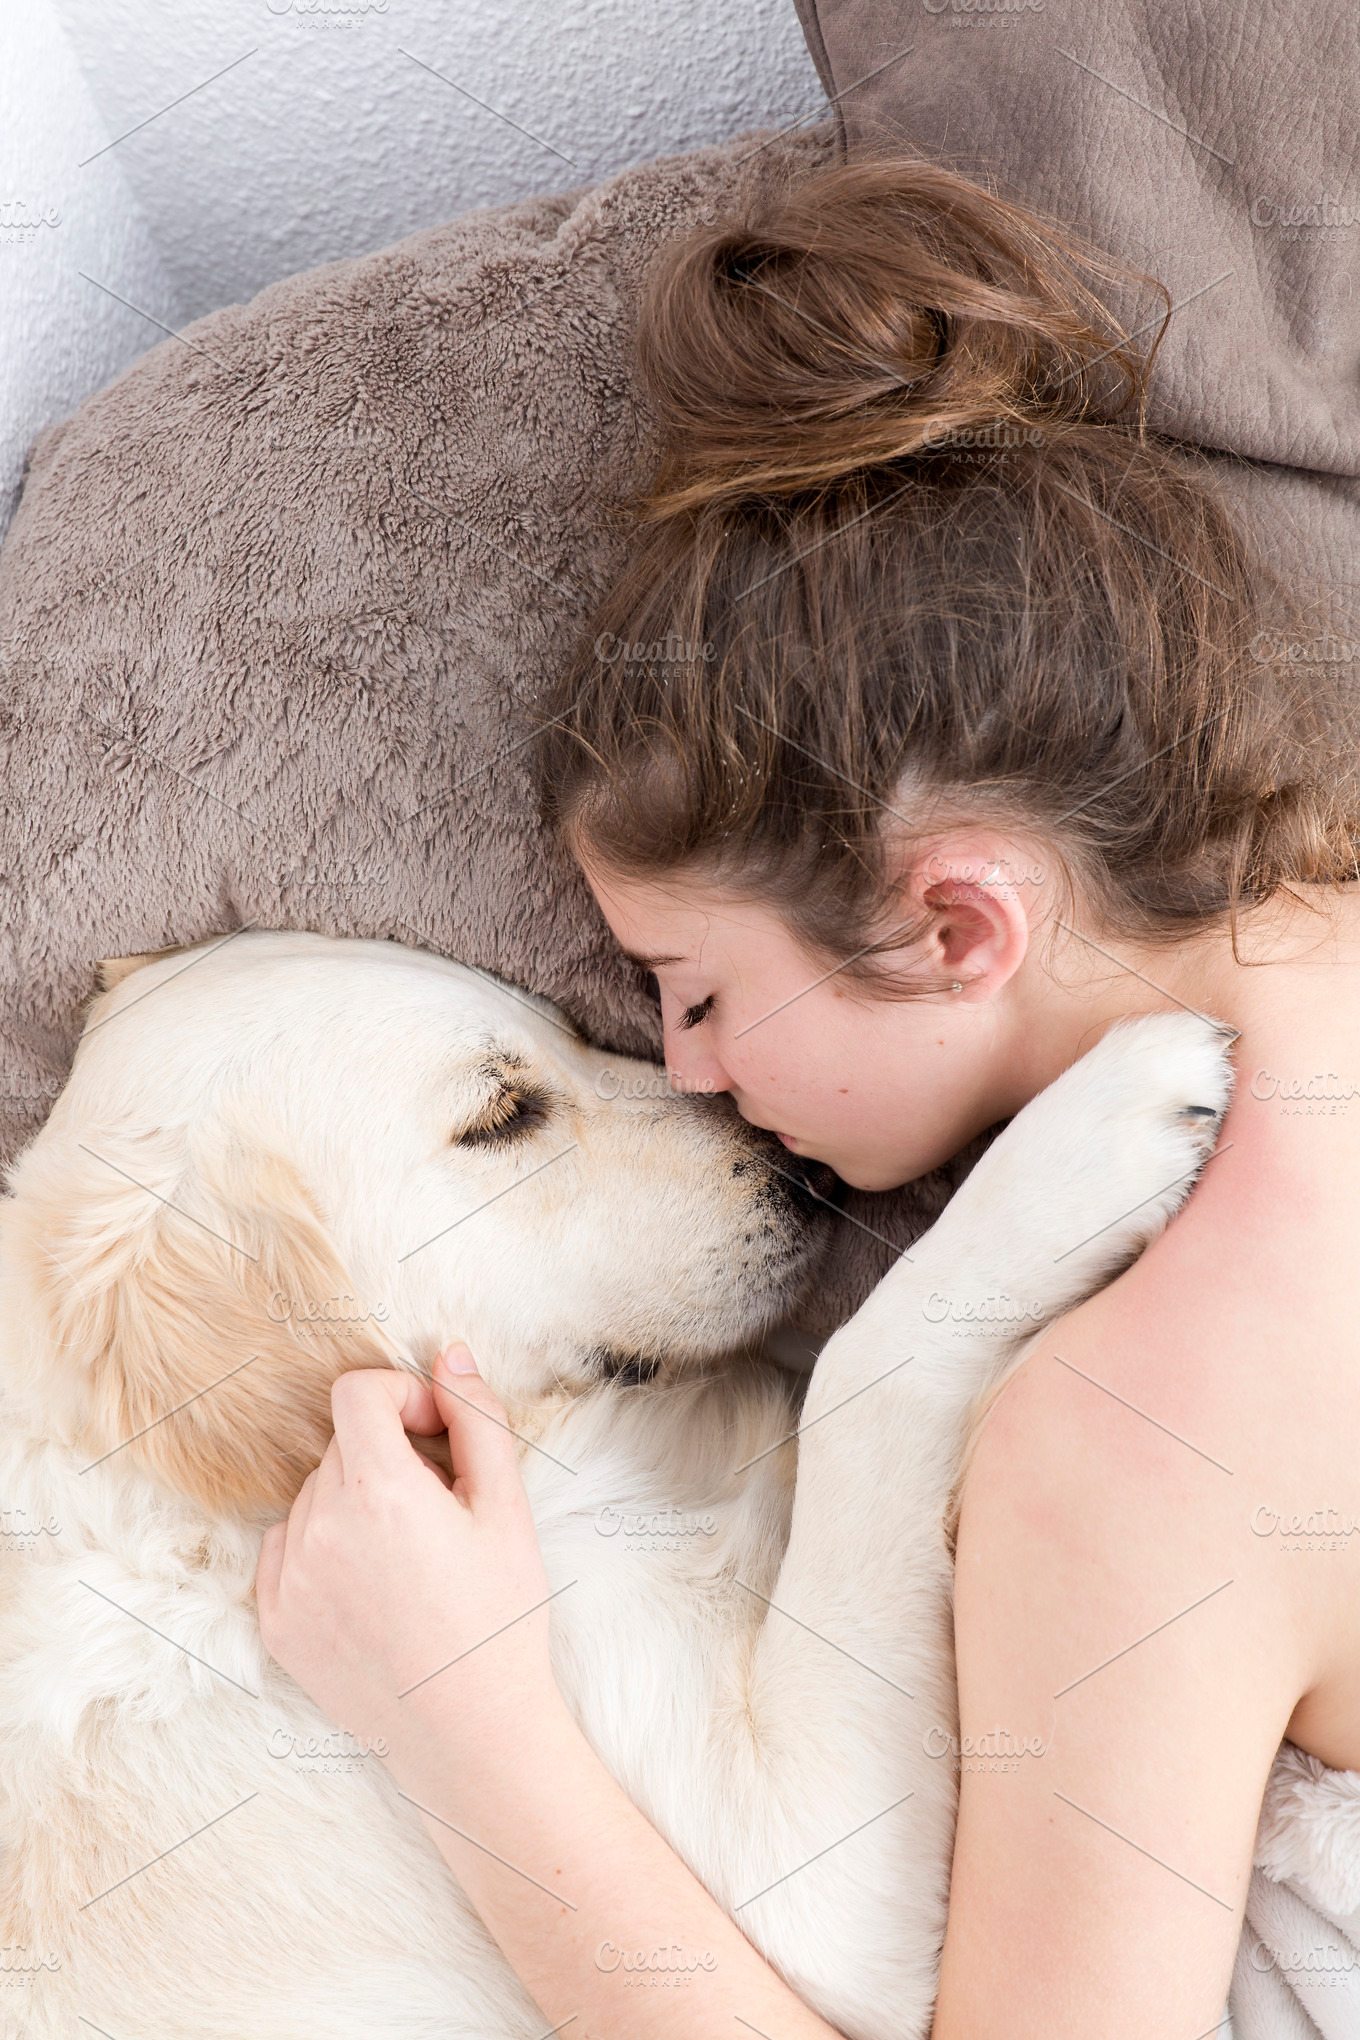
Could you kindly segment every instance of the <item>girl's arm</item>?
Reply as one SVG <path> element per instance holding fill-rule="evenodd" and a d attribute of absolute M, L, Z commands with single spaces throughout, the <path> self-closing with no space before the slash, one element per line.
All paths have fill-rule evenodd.
<path fill-rule="evenodd" d="M 535 1712 L 535 1734 L 529 1747 L 501 1746 L 472 1791 L 431 1764 L 406 1789 L 429 1810 L 426 1823 L 445 1859 L 513 1968 L 544 2013 L 544 2028 L 578 2040 L 739 2040 L 752 2033 L 776 2040 L 833 2040 L 833 2029 L 799 2001 L 616 1784 L 561 1705 Z M 432 1745 L 441 1750 L 455 1745 L 459 1727 L 454 1711 L 437 1705 L 429 1713 Z M 445 1805 L 456 1807 L 456 1825 L 488 1846 L 478 1848 L 434 1815 Z"/>
<path fill-rule="evenodd" d="M 439 1366 L 433 1395 L 415 1376 L 375 1371 L 342 1375 L 333 1388 L 335 1438 L 288 1517 L 266 1535 L 258 1573 L 259 1618 L 266 1647 L 340 1726 L 388 1749 L 388 1770 L 420 1811 L 444 1858 L 543 2013 L 545 2029 L 574 2039 L 739 2040 L 749 2032 L 776 2040 L 835 2040 L 834 2032 L 787 1987 L 610 1777 L 571 1718 L 550 1671 L 546 1575 L 502 1408 L 474 1371 L 449 1373 Z M 412 1450 L 405 1431 L 431 1436 L 447 1428 L 456 1477 L 452 1489 Z"/>
<path fill-rule="evenodd" d="M 934 2040 L 971 2040 L 985 2032 L 1025 2040 L 1205 2040 L 1218 2032 L 1240 1934 L 1262 1792 L 1297 1696 L 1309 1683 L 1301 1623 L 1278 1598 L 1283 1570 L 1248 1529 L 1258 1489 L 1242 1439 L 1223 1434 L 1192 1386 L 1208 1365 L 1203 1345 L 1178 1345 L 1167 1322 L 1141 1324 L 1100 1298 L 1102 1336 L 1092 1329 L 1089 1304 L 1047 1332 L 988 1415 L 965 1485 L 955 1573 L 962 1790 Z M 1166 1365 L 1147 1363 L 1160 1338 Z"/>

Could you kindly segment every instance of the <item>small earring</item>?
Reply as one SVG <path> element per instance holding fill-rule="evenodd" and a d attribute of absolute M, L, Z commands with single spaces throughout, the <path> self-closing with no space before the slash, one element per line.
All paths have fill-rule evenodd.
<path fill-rule="evenodd" d="M 963 991 L 963 985 L 961 981 L 954 981 L 949 988 L 951 992 L 956 993 Z"/>

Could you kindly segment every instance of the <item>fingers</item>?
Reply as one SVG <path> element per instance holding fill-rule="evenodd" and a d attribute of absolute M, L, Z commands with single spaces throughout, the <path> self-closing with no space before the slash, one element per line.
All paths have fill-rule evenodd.
<path fill-rule="evenodd" d="M 256 1576 L 257 1609 L 263 1635 L 269 1629 L 278 1604 L 281 1573 L 286 1560 L 295 1557 L 313 1504 L 319 1469 L 314 1469 L 305 1479 L 294 1501 L 287 1519 L 270 1525 L 263 1538 Z M 332 1440 L 327 1452 L 327 1458 L 336 1449 Z"/>
<path fill-rule="evenodd" d="M 340 1449 L 336 1438 L 332 1437 L 318 1465 L 306 1478 L 290 1513 L 289 1528 L 291 1542 L 295 1522 L 298 1535 L 304 1530 L 306 1519 L 315 1503 L 325 1501 L 343 1485 L 344 1475 Z"/>
<path fill-rule="evenodd" d="M 446 1427 L 438 1409 L 431 1382 L 423 1373 L 393 1370 L 393 1379 L 404 1383 L 405 1393 L 398 1406 L 404 1430 L 415 1435 L 430 1437 L 442 1435 Z"/>
<path fill-rule="evenodd" d="M 257 1611 L 262 1634 L 268 1647 L 268 1638 L 272 1631 L 273 1616 L 277 1607 L 280 1576 L 284 1559 L 286 1528 L 285 1522 L 276 1522 L 267 1528 L 262 1542 L 256 1577 Z"/>
<path fill-rule="evenodd" d="M 408 1467 L 412 1449 L 406 1433 L 434 1437 L 447 1426 L 455 1491 L 469 1502 L 478 1496 L 505 1499 L 522 1493 L 515 1439 L 502 1405 L 483 1380 L 465 1344 L 452 1345 L 435 1363 L 432 1389 L 405 1370 L 354 1370 L 338 1376 L 330 1391 L 335 1435 L 311 1484 L 326 1497 L 363 1467 L 403 1473 Z"/>
<path fill-rule="evenodd" d="M 512 1498 L 523 1492 L 515 1440 L 503 1407 L 477 1371 L 470 1350 L 459 1341 L 438 1357 L 433 1368 L 435 1401 L 448 1430 L 450 1454 L 455 1477 L 455 1490 L 467 1500 Z"/>
<path fill-rule="evenodd" d="M 285 1535 L 284 1554 L 285 1563 L 296 1560 L 311 1514 L 317 1480 L 318 1469 L 314 1469 L 304 1481 L 284 1526 Z M 334 1440 L 328 1451 L 334 1450 Z"/>
<path fill-rule="evenodd" d="M 431 1388 L 410 1371 L 395 1369 L 362 1369 L 340 1374 L 332 1385 L 331 1398 L 333 1424 L 342 1480 L 355 1464 L 393 1465 L 404 1461 L 410 1449 L 405 1432 L 434 1437 L 446 1427 Z"/>

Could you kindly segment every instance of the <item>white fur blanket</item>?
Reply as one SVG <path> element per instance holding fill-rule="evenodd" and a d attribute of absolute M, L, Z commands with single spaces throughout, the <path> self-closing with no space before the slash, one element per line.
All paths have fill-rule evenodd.
<path fill-rule="evenodd" d="M 1268 1784 L 1258 1832 L 1256 1858 L 1231 1994 L 1231 2027 L 1220 2028 L 1218 2040 L 1304 2040 L 1360 2040 L 1360 1771 L 1335 1771 L 1287 1743 L 1281 1749 Z"/>

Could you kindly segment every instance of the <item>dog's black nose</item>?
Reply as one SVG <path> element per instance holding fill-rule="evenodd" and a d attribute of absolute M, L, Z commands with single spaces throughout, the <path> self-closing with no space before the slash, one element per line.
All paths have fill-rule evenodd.
<path fill-rule="evenodd" d="M 770 1165 L 785 1182 L 797 1199 L 815 1210 L 825 1210 L 827 1205 L 836 1203 L 845 1186 L 829 1165 L 784 1148 L 781 1143 L 777 1159 L 772 1159 Z"/>
<path fill-rule="evenodd" d="M 739 1151 L 732 1164 L 733 1176 L 758 1181 L 763 1175 L 766 1193 L 805 1219 L 826 1217 L 829 1206 L 838 1205 L 846 1187 L 830 1166 L 786 1147 L 777 1135 L 741 1119 L 731 1107 L 731 1124 L 738 1137 Z M 726 1100 L 715 1100 L 714 1104 L 726 1104 Z"/>

